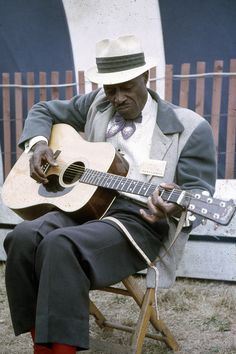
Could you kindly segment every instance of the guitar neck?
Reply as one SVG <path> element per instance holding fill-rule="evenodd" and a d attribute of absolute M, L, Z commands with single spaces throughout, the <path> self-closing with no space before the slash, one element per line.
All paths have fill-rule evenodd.
<path fill-rule="evenodd" d="M 235 206 L 233 201 L 223 201 L 212 197 L 203 193 L 197 193 L 193 194 L 190 192 L 178 189 L 167 190 L 157 185 L 132 179 L 122 176 L 90 169 L 83 169 L 79 168 L 79 182 L 104 188 L 137 195 L 141 196 L 148 197 L 154 193 L 154 191 L 158 189 L 163 200 L 169 202 L 175 203 L 188 210 L 203 217 L 224 225 L 228 224 L 234 214 Z M 77 171 L 76 167 L 73 171 Z"/>
<path fill-rule="evenodd" d="M 153 184 L 132 179 L 125 177 L 97 171 L 90 169 L 86 169 L 82 176 L 81 176 L 79 180 L 80 182 L 105 188 L 115 190 L 120 192 L 124 192 L 146 197 L 150 197 L 156 189 L 159 189 L 161 193 L 160 194 L 163 200 L 170 202 L 177 203 L 179 199 L 182 192 L 181 190 L 174 189 L 170 191 L 164 189 L 159 187 Z"/>

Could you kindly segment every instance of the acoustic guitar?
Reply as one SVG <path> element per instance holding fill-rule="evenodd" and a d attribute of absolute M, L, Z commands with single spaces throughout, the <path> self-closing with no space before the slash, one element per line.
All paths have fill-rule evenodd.
<path fill-rule="evenodd" d="M 111 144 L 106 142 L 86 142 L 71 126 L 64 124 L 57 124 L 53 127 L 49 145 L 55 153 L 58 166 L 52 167 L 47 164 L 42 166 L 50 183 L 44 185 L 38 183 L 30 177 L 29 168 L 29 158 L 28 154 L 23 153 L 13 167 L 6 179 L 2 191 L 2 200 L 6 205 L 24 219 L 31 220 L 53 210 L 61 210 L 82 222 L 95 218 L 99 218 L 104 214 L 119 192 L 126 192 L 146 197 L 150 196 L 158 187 L 164 201 L 176 203 L 191 212 L 226 226 L 235 212 L 235 205 L 232 200 L 226 201 L 214 198 L 198 193 L 194 194 L 188 191 L 178 189 L 166 190 L 154 184 L 131 179 L 126 177 L 128 170 L 128 165 Z"/>

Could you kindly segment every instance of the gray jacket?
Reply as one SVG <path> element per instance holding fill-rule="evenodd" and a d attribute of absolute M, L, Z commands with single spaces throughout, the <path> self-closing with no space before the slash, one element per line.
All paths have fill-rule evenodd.
<path fill-rule="evenodd" d="M 165 160 L 167 163 L 164 177 L 158 177 L 150 176 L 150 181 L 158 185 L 160 182 L 176 182 L 182 189 L 187 190 L 201 191 L 206 190 L 213 194 L 214 190 L 216 175 L 216 155 L 211 127 L 207 121 L 196 113 L 188 109 L 179 107 L 163 100 L 154 92 L 149 90 L 150 94 L 158 103 L 158 109 L 156 119 L 157 123 L 153 132 L 150 159 Z M 60 101 L 58 100 L 38 103 L 31 109 L 25 122 L 25 127 L 19 142 L 19 146 L 23 147 L 25 141 L 35 136 L 42 135 L 49 139 L 52 125 L 59 123 L 66 123 L 74 127 L 77 131 L 81 131 L 85 133 L 85 138 L 89 141 L 105 141 L 105 135 L 108 123 L 114 112 L 114 108 L 106 99 L 103 89 L 99 89 L 88 94 L 75 97 L 68 101 Z M 168 287 L 172 285 L 175 279 L 175 272 L 182 255 L 188 236 L 190 229 L 184 229 L 174 245 L 158 264 L 160 275 L 160 286 L 164 287 Z M 170 231 L 161 254 L 164 254 L 166 249 L 171 242 L 175 233 L 176 227 L 175 223 L 170 221 Z"/>

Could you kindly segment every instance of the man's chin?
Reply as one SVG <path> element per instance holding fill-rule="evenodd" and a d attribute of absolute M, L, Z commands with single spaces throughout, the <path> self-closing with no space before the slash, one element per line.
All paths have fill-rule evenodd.
<path fill-rule="evenodd" d="M 127 109 L 123 109 L 125 110 L 119 110 L 118 112 L 124 119 L 129 120 L 135 120 L 139 115 L 139 114 L 131 112 Z"/>

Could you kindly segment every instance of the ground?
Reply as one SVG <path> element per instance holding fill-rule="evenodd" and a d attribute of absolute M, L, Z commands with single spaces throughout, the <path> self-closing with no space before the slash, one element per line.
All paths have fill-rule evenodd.
<path fill-rule="evenodd" d="M 159 290 L 158 304 L 160 315 L 175 336 L 180 346 L 180 350 L 178 354 L 211 354 L 215 353 L 224 354 L 236 354 L 236 285 L 233 283 L 214 281 L 183 279 L 178 279 L 174 287 L 168 290 Z M 14 336 L 11 324 L 6 295 L 4 279 L 5 264 L 0 262 L 0 354 L 28 354 L 32 353 L 32 346 L 30 336 L 27 334 L 17 337 Z M 105 314 L 113 320 L 121 320 L 124 324 L 129 325 L 135 322 L 137 308 L 132 299 L 106 293 L 102 293 L 98 291 L 92 292 L 91 297 L 99 308 L 104 310 Z M 107 341 L 114 349 L 117 345 L 126 348 L 129 335 L 116 331 L 108 335 L 104 335 L 91 317 L 90 334 L 95 341 L 102 338 L 103 341 Z M 158 343 L 149 338 L 145 342 L 143 354 L 168 354 L 173 353 L 162 343 Z M 87 351 L 86 353 L 104 353 L 104 349 Z M 139 281 L 144 284 L 144 279 L 140 277 Z M 111 349 L 111 353 L 115 352 Z"/>

